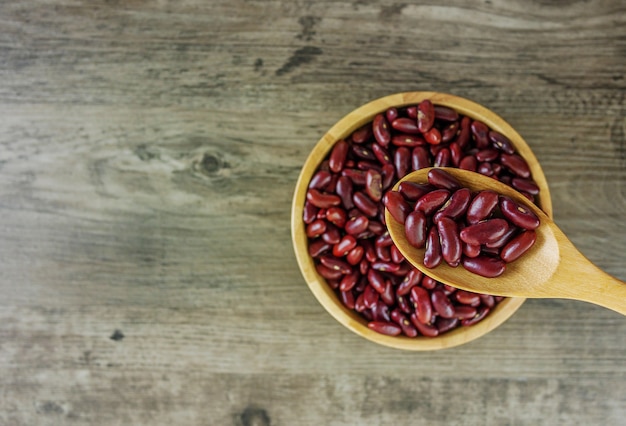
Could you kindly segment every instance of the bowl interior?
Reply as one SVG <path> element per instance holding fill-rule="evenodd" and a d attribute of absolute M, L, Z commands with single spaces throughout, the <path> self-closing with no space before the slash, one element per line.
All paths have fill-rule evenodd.
<path fill-rule="evenodd" d="M 324 279 L 316 271 L 314 262 L 308 251 L 308 243 L 302 218 L 308 184 L 320 164 L 337 141 L 347 137 L 355 130 L 372 121 L 376 114 L 381 113 L 391 107 L 402 107 L 416 104 L 425 99 L 430 99 L 434 104 L 450 107 L 462 114 L 481 121 L 491 128 L 505 135 L 511 140 L 517 151 L 528 163 L 534 180 L 540 188 L 538 203 L 540 207 L 548 216 L 552 217 L 552 207 L 550 194 L 545 176 L 535 156 L 523 138 L 507 123 L 500 117 L 486 108 L 469 100 L 452 95 L 433 92 L 407 92 L 388 96 L 375 100 L 356 109 L 337 122 L 317 143 L 306 160 L 297 182 L 293 200 L 291 221 L 292 239 L 297 260 L 302 273 L 312 293 L 330 314 L 343 325 L 357 334 L 369 340 L 386 346 L 408 350 L 433 350 L 453 347 L 473 340 L 489 332 L 505 321 L 521 306 L 525 299 L 521 298 L 508 298 L 501 301 L 485 319 L 470 327 L 460 327 L 434 338 L 422 337 L 411 338 L 404 336 L 387 336 L 370 330 L 365 319 L 344 306 Z"/>

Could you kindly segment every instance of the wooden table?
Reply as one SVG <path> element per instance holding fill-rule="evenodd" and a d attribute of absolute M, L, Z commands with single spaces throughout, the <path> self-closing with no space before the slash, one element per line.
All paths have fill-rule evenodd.
<path fill-rule="evenodd" d="M 411 353 L 380 347 L 351 333 L 328 315 L 309 291 L 297 266 L 290 240 L 290 203 L 298 173 L 308 153 L 323 133 L 343 115 L 369 100 L 400 91 L 422 90 L 454 93 L 488 106 L 512 124 L 530 144 L 545 170 L 553 196 L 556 221 L 589 258 L 611 274 L 626 280 L 626 3 L 619 1 L 435 1 L 422 4 L 367 1 L 122 1 L 32 0 L 0 4 L 0 425 L 539 425 L 624 425 L 626 414 L 626 320 L 617 314 L 588 304 L 560 300 L 528 301 L 509 321 L 482 339 L 441 352 Z"/>

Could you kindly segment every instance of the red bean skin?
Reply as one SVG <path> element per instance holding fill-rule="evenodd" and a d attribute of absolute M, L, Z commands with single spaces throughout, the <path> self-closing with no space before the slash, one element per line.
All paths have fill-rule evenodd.
<path fill-rule="evenodd" d="M 367 276 L 368 281 L 371 286 L 379 293 L 383 293 L 385 289 L 385 280 L 382 274 L 378 271 L 373 269 L 369 269 Z"/>
<path fill-rule="evenodd" d="M 488 133 L 489 131 L 488 127 L 483 123 L 476 120 L 472 122 L 470 127 L 473 135 L 476 142 L 477 149 L 486 149 L 489 145 Z"/>
<path fill-rule="evenodd" d="M 366 187 L 365 185 L 366 192 L 373 201 L 377 202 L 381 200 L 382 196 L 382 176 L 378 171 L 370 169 L 366 173 Z"/>
<path fill-rule="evenodd" d="M 356 247 L 357 241 L 354 236 L 348 234 L 343 237 L 340 242 L 336 244 L 333 248 L 332 252 L 334 256 L 339 257 L 343 257 L 347 255 L 352 249 Z"/>
<path fill-rule="evenodd" d="M 514 226 L 510 226 L 508 230 L 497 240 L 493 242 L 485 244 L 485 249 L 498 249 L 502 247 L 518 232 L 519 228 Z"/>
<path fill-rule="evenodd" d="M 450 191 L 446 189 L 440 189 L 429 192 L 418 199 L 415 205 L 414 210 L 423 212 L 426 216 L 430 216 L 442 206 L 443 206 L 448 199 L 450 195 Z"/>
<path fill-rule="evenodd" d="M 494 296 L 486 294 L 480 294 L 479 296 L 483 305 L 488 306 L 486 307 L 493 308 L 495 305 L 495 300 Z"/>
<path fill-rule="evenodd" d="M 402 330 L 399 325 L 389 322 L 376 321 L 368 322 L 368 328 L 372 330 L 381 334 L 392 336 L 397 336 L 401 334 Z"/>
<path fill-rule="evenodd" d="M 412 211 L 407 217 L 405 223 L 405 232 L 407 240 L 411 245 L 417 248 L 421 248 L 425 246 L 427 234 L 427 223 L 425 214 L 420 211 Z"/>
<path fill-rule="evenodd" d="M 443 291 L 439 290 L 434 290 L 430 296 L 433 308 L 437 313 L 440 316 L 444 318 L 454 318 L 456 314 L 454 306 L 450 301 Z"/>
<path fill-rule="evenodd" d="M 466 213 L 466 217 L 469 224 L 475 224 L 489 216 L 498 204 L 499 199 L 498 194 L 492 191 L 481 191 L 472 200 L 469 205 Z"/>
<path fill-rule="evenodd" d="M 490 312 L 490 308 L 486 307 L 482 307 L 478 309 L 478 312 L 476 316 L 472 318 L 462 320 L 461 323 L 462 326 L 469 326 L 474 325 L 484 319 L 486 315 Z"/>
<path fill-rule="evenodd" d="M 429 293 L 425 289 L 418 286 L 414 286 L 410 292 L 410 298 L 413 303 L 415 307 L 415 311 L 416 317 L 421 324 L 427 324 L 431 323 L 432 319 L 433 312 L 433 308 L 431 300 Z"/>
<path fill-rule="evenodd" d="M 326 220 L 327 220 L 339 228 L 343 228 L 347 221 L 347 213 L 342 208 L 338 207 L 332 207 L 327 209 L 326 216 Z"/>
<path fill-rule="evenodd" d="M 444 106 L 436 105 L 434 108 L 434 112 L 435 118 L 441 120 L 450 122 L 454 122 L 458 121 L 459 117 L 458 112 L 453 109 Z"/>
<path fill-rule="evenodd" d="M 324 232 L 321 236 L 322 240 L 329 244 L 330 244 L 334 245 L 339 243 L 340 242 L 342 237 L 340 232 L 338 228 L 331 224 L 329 224 L 328 223 L 326 232 Z"/>
<path fill-rule="evenodd" d="M 328 255 L 320 257 L 321 264 L 329 268 L 340 272 L 343 274 L 347 274 L 352 272 L 352 267 L 344 261 L 335 257 Z"/>
<path fill-rule="evenodd" d="M 392 164 L 392 160 L 390 156 L 388 151 L 383 147 L 377 144 L 373 144 L 372 146 L 372 150 L 377 160 L 383 165 L 388 164 Z"/>
<path fill-rule="evenodd" d="M 344 140 L 339 140 L 334 146 L 331 152 L 329 159 L 329 166 L 331 171 L 335 173 L 339 173 L 344 167 L 347 156 L 349 149 L 348 143 Z"/>
<path fill-rule="evenodd" d="M 377 142 L 383 147 L 389 145 L 391 139 L 391 135 L 388 123 L 386 119 L 383 114 L 378 114 L 374 119 L 372 125 L 372 131 Z"/>
<path fill-rule="evenodd" d="M 439 169 L 433 169 L 428 171 L 428 182 L 432 185 L 438 188 L 447 190 L 454 191 L 461 188 L 461 184 L 452 176 L 443 170 Z"/>
<path fill-rule="evenodd" d="M 453 296 L 459 303 L 473 307 L 479 306 L 481 302 L 480 296 L 478 294 L 470 292 L 463 290 L 457 290 Z"/>
<path fill-rule="evenodd" d="M 364 298 L 363 300 L 366 308 L 371 309 L 378 302 L 379 298 L 379 294 L 371 285 L 367 285 L 363 292 Z"/>
<path fill-rule="evenodd" d="M 366 177 L 365 172 L 366 171 L 352 168 L 346 168 L 341 171 L 341 175 L 348 177 L 356 185 L 364 185 L 366 182 Z"/>
<path fill-rule="evenodd" d="M 475 317 L 477 313 L 477 309 L 474 307 L 466 305 L 462 305 L 460 306 L 456 306 L 455 309 L 456 318 L 457 318 L 461 320 L 468 319 Z"/>
<path fill-rule="evenodd" d="M 405 296 L 409 294 L 411 290 L 414 286 L 418 285 L 423 276 L 420 270 L 415 269 L 411 269 L 408 274 L 404 277 L 403 281 L 399 284 L 396 290 L 396 294 L 400 296 Z"/>
<path fill-rule="evenodd" d="M 389 307 L 384 303 L 378 303 L 371 309 L 373 316 L 373 320 L 376 321 L 391 322 L 391 318 L 389 310 Z"/>
<path fill-rule="evenodd" d="M 401 194 L 395 191 L 391 191 L 386 193 L 383 199 L 384 204 L 387 209 L 393 218 L 400 223 L 405 223 L 407 215 L 409 214 L 411 210 L 410 207 Z"/>
<path fill-rule="evenodd" d="M 435 158 L 435 160 L 433 166 L 436 167 L 446 167 L 450 166 L 451 162 L 451 154 L 449 148 L 444 148 L 438 151 L 438 152 Z"/>
<path fill-rule="evenodd" d="M 432 127 L 434 123 L 435 119 L 435 108 L 430 100 L 427 99 L 420 102 L 417 107 L 417 127 L 420 132 L 425 133 L 429 131 Z"/>
<path fill-rule="evenodd" d="M 458 166 L 461 170 L 462 169 L 475 172 L 477 169 L 477 161 L 475 157 L 471 155 L 466 155 L 468 156 L 463 157 L 460 162 Z"/>
<path fill-rule="evenodd" d="M 393 135 L 391 142 L 394 145 L 400 147 L 411 147 L 422 146 L 426 144 L 426 141 L 422 138 L 416 135 L 403 134 Z"/>
<path fill-rule="evenodd" d="M 441 143 L 442 139 L 442 137 L 440 132 L 437 128 L 433 127 L 427 132 L 423 134 L 424 138 L 426 142 L 432 145 L 437 145 Z"/>
<path fill-rule="evenodd" d="M 305 224 L 309 224 L 313 222 L 315 220 L 319 209 L 309 202 L 307 200 L 304 205 L 303 214 L 303 220 Z"/>
<path fill-rule="evenodd" d="M 461 241 L 459 237 L 458 226 L 454 220 L 447 217 L 442 217 L 437 223 L 437 229 L 439 233 L 441 246 L 442 256 L 443 258 L 450 266 L 455 267 L 459 265 L 462 253 L 462 248 Z"/>
<path fill-rule="evenodd" d="M 421 282 L 421 286 L 426 289 L 432 290 L 433 289 L 437 286 L 437 281 L 432 278 L 428 276 L 424 275 Z"/>
<path fill-rule="evenodd" d="M 481 250 L 481 246 L 479 245 L 474 245 L 463 242 L 463 246 L 462 247 L 463 251 L 463 255 L 472 258 L 476 257 L 480 254 Z"/>
<path fill-rule="evenodd" d="M 399 264 L 405 260 L 404 256 L 402 254 L 398 248 L 394 245 L 392 245 L 391 247 L 390 245 L 391 258 L 392 262 Z"/>
<path fill-rule="evenodd" d="M 449 145 L 449 148 L 451 156 L 451 160 L 454 167 L 459 167 L 460 162 L 463 157 L 463 153 L 459 145 L 455 142 L 454 142 Z"/>
<path fill-rule="evenodd" d="M 368 123 L 352 133 L 352 141 L 357 144 L 361 144 L 367 142 L 372 136 L 372 127 L 370 123 Z"/>
<path fill-rule="evenodd" d="M 441 247 L 438 231 L 437 231 L 436 227 L 431 227 L 427 237 L 426 247 L 425 251 L 424 260 L 424 266 L 431 269 L 437 267 L 441 262 L 443 258 L 442 256 Z"/>
<path fill-rule="evenodd" d="M 387 109 L 385 113 L 386 118 L 388 122 L 391 122 L 398 118 L 399 114 L 397 108 L 393 107 Z"/>
<path fill-rule="evenodd" d="M 378 205 L 370 198 L 363 192 L 358 191 L 353 194 L 353 201 L 356 207 L 367 216 L 371 218 L 376 216 L 378 212 Z"/>
<path fill-rule="evenodd" d="M 340 291 L 340 298 L 342 302 L 347 308 L 351 310 L 355 308 L 355 303 L 354 296 L 352 292 L 353 291 Z"/>
<path fill-rule="evenodd" d="M 417 330 L 411 323 L 403 312 L 398 309 L 394 309 L 391 313 L 391 320 L 400 326 L 402 330 L 403 334 L 409 337 L 416 337 L 418 333 Z"/>
<path fill-rule="evenodd" d="M 532 195 L 537 195 L 539 192 L 539 188 L 535 182 L 529 179 L 524 179 L 516 177 L 511 179 L 511 185 L 519 191 L 525 192 Z"/>
<path fill-rule="evenodd" d="M 322 240 L 315 240 L 317 241 L 313 241 L 309 244 L 308 251 L 309 249 L 309 254 L 314 258 L 318 257 L 326 252 L 332 248 L 332 245 Z"/>
<path fill-rule="evenodd" d="M 453 318 L 448 318 L 438 317 L 436 321 L 435 322 L 435 326 L 438 330 L 440 335 L 455 328 L 459 325 L 459 319 L 455 317 Z"/>
<path fill-rule="evenodd" d="M 406 175 L 410 169 L 411 157 L 410 150 L 406 147 L 399 147 L 396 151 L 394 155 L 394 163 L 396 170 L 396 175 L 399 180 Z"/>
<path fill-rule="evenodd" d="M 360 263 L 363 257 L 365 250 L 360 246 L 355 246 L 346 256 L 346 261 L 351 265 L 356 265 Z"/>
<path fill-rule="evenodd" d="M 534 230 L 539 226 L 540 222 L 538 217 L 527 207 L 517 203 L 508 197 L 500 196 L 500 209 L 505 218 L 520 228 L 527 230 Z"/>
<path fill-rule="evenodd" d="M 339 290 L 343 292 L 351 290 L 356 285 L 359 280 L 361 276 L 358 270 L 355 270 L 355 271 L 349 274 L 343 276 L 343 277 L 340 282 L 339 286 Z"/>
<path fill-rule="evenodd" d="M 535 230 L 529 230 L 523 232 L 514 238 L 507 244 L 503 248 L 500 252 L 501 259 L 508 263 L 512 262 L 517 259 L 529 250 L 533 246 L 536 241 L 537 236 Z"/>
<path fill-rule="evenodd" d="M 471 119 L 466 116 L 461 119 L 459 135 L 455 141 L 456 141 L 463 150 L 470 141 L 471 130 L 470 127 Z"/>
<path fill-rule="evenodd" d="M 512 143 L 507 137 L 500 133 L 493 130 L 489 130 L 488 136 L 494 147 L 508 154 L 514 154 L 514 148 Z"/>
<path fill-rule="evenodd" d="M 334 280 L 341 279 L 344 274 L 341 271 L 329 268 L 321 264 L 317 264 L 316 267 L 317 272 L 323 277 L 330 280 Z"/>
<path fill-rule="evenodd" d="M 317 189 L 322 190 L 330 183 L 332 179 L 332 174 L 328 171 L 320 170 L 313 176 L 310 182 L 308 187 Z"/>
<path fill-rule="evenodd" d="M 494 242 L 504 235 L 509 228 L 508 222 L 503 219 L 498 218 L 494 219 L 488 219 L 469 226 L 460 231 L 460 239 L 467 244 L 477 245 L 481 245 Z"/>
<path fill-rule="evenodd" d="M 500 259 L 482 255 L 475 258 L 471 258 L 463 257 L 461 263 L 466 270 L 481 276 L 489 278 L 493 278 L 503 274 L 506 268 L 506 263 Z"/>
<path fill-rule="evenodd" d="M 380 295 L 381 299 L 385 305 L 390 306 L 394 305 L 395 297 L 395 293 L 394 288 L 390 280 L 387 280 L 385 286 L 385 290 Z"/>

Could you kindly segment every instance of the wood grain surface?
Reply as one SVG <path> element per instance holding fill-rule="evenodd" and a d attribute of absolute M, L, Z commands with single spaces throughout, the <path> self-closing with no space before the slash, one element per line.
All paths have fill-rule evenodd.
<path fill-rule="evenodd" d="M 26 0 L 0 3 L 0 420 L 2 425 L 589 425 L 623 425 L 626 412 L 626 319 L 616 313 L 584 303 L 560 300 L 530 300 L 503 326 L 470 344 L 439 352 L 411 353 L 382 347 L 356 336 L 331 318 L 315 300 L 299 272 L 290 240 L 290 205 L 298 173 L 314 143 L 342 116 L 367 101 L 396 92 L 422 90 L 452 93 L 483 104 L 505 118 L 525 138 L 541 162 L 552 192 L 555 221 L 587 257 L 617 278 L 626 279 L 626 4 L 618 0 L 513 0 L 401 2 L 383 1 Z"/>

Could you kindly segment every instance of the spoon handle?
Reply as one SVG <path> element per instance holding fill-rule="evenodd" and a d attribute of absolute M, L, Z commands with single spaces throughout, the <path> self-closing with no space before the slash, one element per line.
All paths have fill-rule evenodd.
<path fill-rule="evenodd" d="M 599 305 L 617 312 L 626 315 L 626 283 L 608 274 L 600 269 L 589 260 L 572 245 L 561 246 L 562 254 L 560 270 L 555 276 L 559 275 L 559 292 L 562 297 L 584 301 Z"/>

